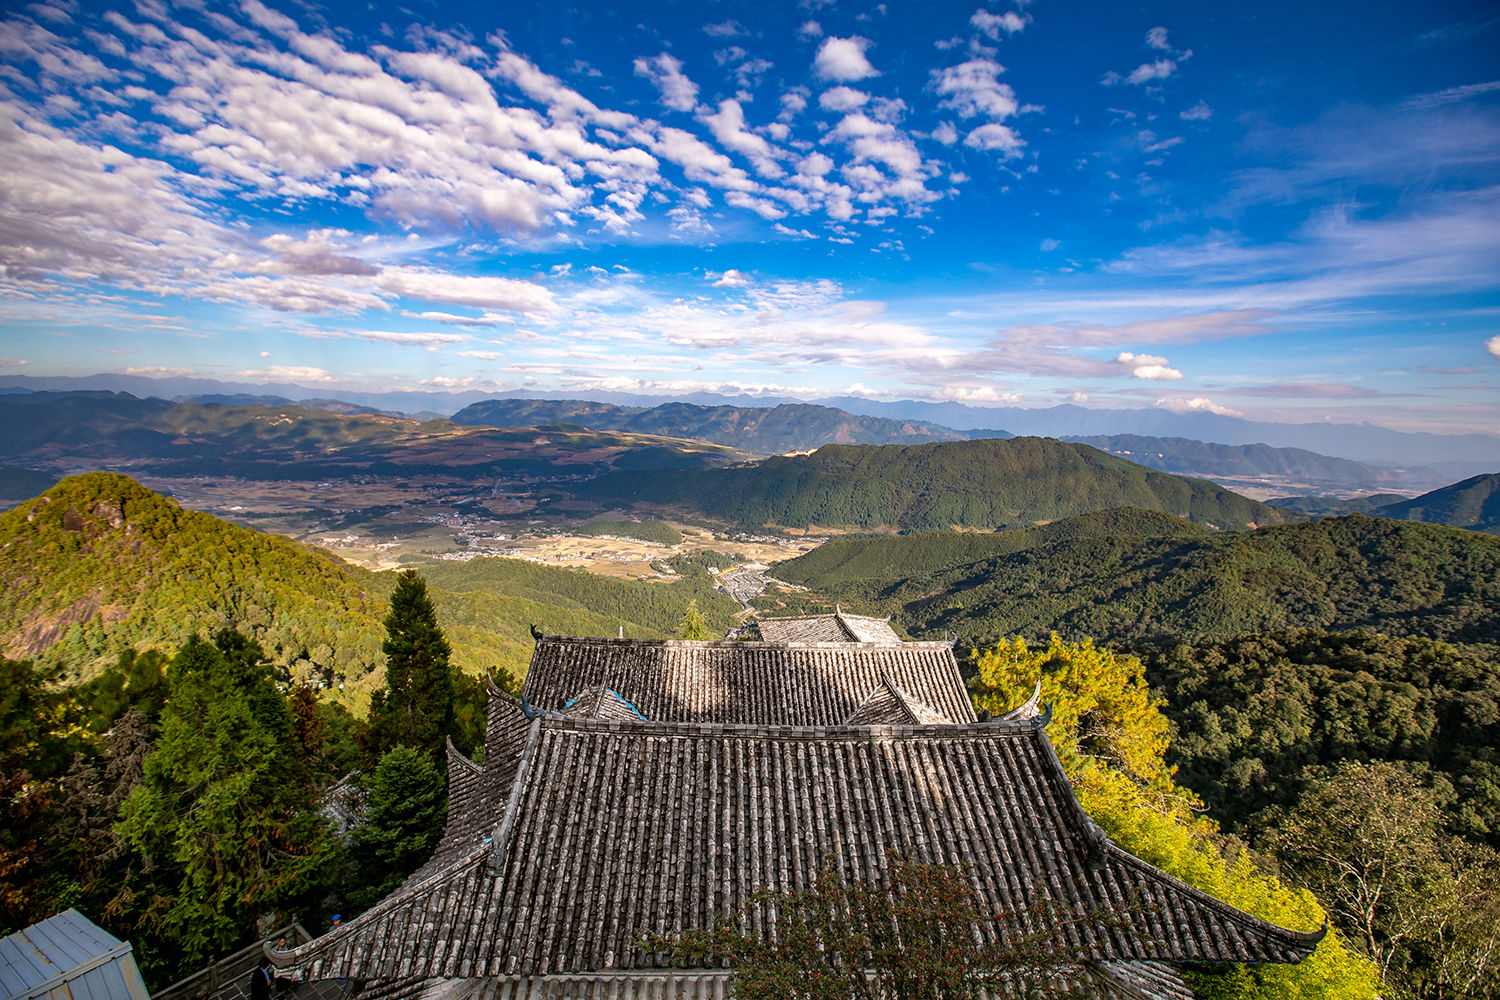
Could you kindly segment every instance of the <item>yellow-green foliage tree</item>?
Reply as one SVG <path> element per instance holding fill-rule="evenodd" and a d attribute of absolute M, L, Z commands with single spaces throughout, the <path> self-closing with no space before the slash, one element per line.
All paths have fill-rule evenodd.
<path fill-rule="evenodd" d="M 1202 804 L 1191 791 L 1177 786 L 1165 758 L 1171 730 L 1145 680 L 1139 660 L 1084 643 L 1064 643 L 1055 633 L 1045 649 L 1032 650 L 1022 639 L 1004 640 L 974 658 L 978 673 L 971 683 L 976 708 L 999 714 L 1026 700 L 1040 679 L 1043 702 L 1052 705 L 1053 716 L 1047 730 L 1084 809 L 1121 847 L 1205 892 L 1280 926 L 1309 931 L 1323 923 L 1325 915 L 1312 893 L 1286 885 L 1259 870 L 1245 851 L 1228 858 L 1214 842 L 1215 825 L 1202 815 Z M 1311 958 L 1297 965 L 1199 967 L 1188 976 L 1200 996 L 1223 1000 L 1352 1000 L 1377 997 L 1380 978 L 1372 965 L 1349 950 L 1336 932 L 1331 932 Z"/>

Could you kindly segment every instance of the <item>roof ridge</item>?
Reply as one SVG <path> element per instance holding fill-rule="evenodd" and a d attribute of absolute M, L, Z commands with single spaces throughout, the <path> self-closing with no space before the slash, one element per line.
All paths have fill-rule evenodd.
<path fill-rule="evenodd" d="M 609 719 L 548 715 L 543 720 L 548 729 L 574 729 L 586 731 L 627 731 L 638 734 L 672 736 L 717 735 L 738 735 L 750 738 L 785 739 L 849 739 L 897 737 L 912 738 L 973 738 L 1024 735 L 1040 731 L 1041 727 L 1032 720 L 921 724 L 892 724 L 803 726 L 723 722 Z"/>
<path fill-rule="evenodd" d="M 1318 944 L 1327 936 L 1329 926 L 1325 915 L 1323 927 L 1319 931 L 1305 932 L 1286 928 L 1254 915 L 1191 885 L 1125 850 L 1109 840 L 1104 847 L 1112 856 L 1154 878 L 1164 880 L 1177 890 L 1183 891 L 1200 902 L 1216 910 L 1222 916 L 1255 930 L 1280 934 L 1300 944 Z"/>
<path fill-rule="evenodd" d="M 458 750 L 451 740 L 451 736 L 447 736 L 445 739 L 448 762 L 451 768 L 455 761 L 459 761 L 475 774 L 482 774 L 484 769 L 481 764 L 475 762 Z"/>
<path fill-rule="evenodd" d="M 300 966 L 305 958 L 324 951 L 329 946 L 340 942 L 394 910 L 400 908 L 414 895 L 426 890 L 435 884 L 468 866 L 483 862 L 491 845 L 482 841 L 468 852 L 415 884 L 403 883 L 388 896 L 350 921 L 294 948 L 283 951 L 276 949 L 270 939 L 262 942 L 262 951 L 278 969 Z"/>
<path fill-rule="evenodd" d="M 946 641 L 910 641 L 897 644 L 865 641 L 830 642 L 781 642 L 730 640 L 647 639 L 585 636 L 542 635 L 535 641 L 569 644 L 595 644 L 630 647 L 709 647 L 734 649 L 787 648 L 842 648 L 854 646 L 867 647 L 915 649 L 953 648 Z M 817 617 L 826 618 L 832 616 L 801 616 L 809 618 Z M 858 618 L 863 616 L 848 616 Z"/>

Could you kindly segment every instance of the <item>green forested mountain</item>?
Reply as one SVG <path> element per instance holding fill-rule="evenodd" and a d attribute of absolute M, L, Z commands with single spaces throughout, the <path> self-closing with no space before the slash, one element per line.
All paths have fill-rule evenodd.
<path fill-rule="evenodd" d="M 279 536 L 254 532 L 202 513 L 189 511 L 121 475 L 94 473 L 70 478 L 0 518 L 0 652 L 12 658 L 33 657 L 48 667 L 63 667 L 71 679 L 90 677 L 115 659 L 122 648 L 175 650 L 193 634 L 209 635 L 227 627 L 245 631 L 261 643 L 274 664 L 296 676 L 346 682 L 345 700 L 360 708 L 381 679 L 381 618 L 396 574 L 369 572 Z M 715 629 L 727 629 L 738 606 L 700 580 L 664 584 L 618 580 L 508 559 L 484 559 L 466 563 L 422 562 L 457 664 L 470 672 L 523 671 L 530 655 L 530 624 L 558 633 L 644 637 L 668 636 L 695 597 Z"/>
<path fill-rule="evenodd" d="M 179 646 L 194 634 L 208 635 L 237 624 L 254 635 L 278 666 L 295 670 L 319 670 L 357 680 L 370 674 L 379 662 L 379 604 L 337 558 L 279 537 L 241 529 L 206 514 L 190 511 L 118 474 L 94 473 L 66 479 L 0 518 L 0 642 L 7 657 L 32 656 L 49 665 L 65 665 L 72 676 L 89 676 L 115 659 L 122 647 Z"/>
<path fill-rule="evenodd" d="M 1409 500 L 1403 500 L 1381 507 L 1378 511 L 1378 516 L 1454 526 L 1492 534 L 1500 534 L 1500 473 L 1477 476 Z"/>
<path fill-rule="evenodd" d="M 608 536 L 630 538 L 671 546 L 679 544 L 683 539 L 682 534 L 663 521 L 657 520 L 633 521 L 595 520 L 570 530 L 571 534 L 589 536 Z"/>
<path fill-rule="evenodd" d="M 775 454 L 818 447 L 825 444 L 908 444 L 965 439 L 971 435 L 921 421 L 909 421 L 857 415 L 839 409 L 811 404 L 783 404 L 773 407 L 708 406 L 675 402 L 648 409 L 577 400 L 493 399 L 472 404 L 452 416 L 453 423 L 497 427 L 538 427 L 562 420 L 596 430 L 613 430 L 701 440 L 761 454 Z"/>
<path fill-rule="evenodd" d="M 1180 517 L 1132 507 L 1117 507 L 1076 516 L 1037 527 L 1003 532 L 947 532 L 879 538 L 861 537 L 834 538 L 803 556 L 777 565 L 775 577 L 819 590 L 865 581 L 924 577 L 950 569 L 1064 540 L 1116 536 L 1162 538 L 1170 537 L 1201 538 L 1212 533 Z"/>
<path fill-rule="evenodd" d="M 1315 516 L 1326 516 L 1353 513 L 1446 525 L 1493 534 L 1500 534 L 1500 474 L 1484 474 L 1411 498 L 1396 494 L 1382 494 L 1352 499 L 1329 497 L 1288 497 L 1268 501 L 1274 506 Z"/>
<path fill-rule="evenodd" d="M 176 403 L 112 393 L 37 393 L 0 396 L 0 416 L 13 431 L 0 440 L 0 456 L 40 463 L 75 456 L 93 461 L 145 460 L 162 473 L 235 475 L 266 479 L 319 479 L 343 475 L 433 473 L 482 476 L 531 472 L 555 473 L 557 465 L 573 466 L 567 471 L 588 474 L 620 469 L 704 468 L 744 459 L 740 453 L 707 443 L 667 440 L 654 436 L 607 431 L 546 434 L 460 426 L 445 420 L 414 421 L 378 414 L 343 414 L 312 407 Z"/>
<path fill-rule="evenodd" d="M 905 531 L 1018 528 L 1096 510 L 1127 505 L 1177 515 L 1204 526 L 1226 530 L 1283 523 L 1296 517 L 1204 481 L 1166 475 L 1083 445 L 1042 438 L 1015 438 L 884 447 L 827 445 L 808 456 L 772 458 L 752 466 L 662 476 L 623 472 L 604 475 L 581 487 L 580 494 L 606 504 L 625 505 L 637 502 L 671 505 L 745 526 L 893 528 Z"/>
<path fill-rule="evenodd" d="M 773 574 L 791 583 L 816 583 L 816 596 L 761 598 L 766 607 L 824 601 L 874 613 L 893 614 L 915 637 L 952 631 L 978 646 L 1011 634 L 1040 639 L 1055 629 L 1066 638 L 1145 640 L 1168 635 L 1189 642 L 1223 640 L 1240 634 L 1298 627 L 1342 631 L 1364 629 L 1464 643 L 1500 643 L 1500 540 L 1451 528 L 1355 516 L 1235 533 L 1169 536 L 1120 533 L 1109 517 L 1078 528 L 1108 532 L 1095 537 L 1073 533 L 1068 522 L 1046 526 L 1064 535 L 1054 540 L 1030 531 L 1010 544 L 1026 547 L 983 556 L 969 536 L 923 535 L 907 538 L 852 540 L 778 565 Z M 1135 515 L 1126 521 L 1144 532 L 1150 523 Z"/>

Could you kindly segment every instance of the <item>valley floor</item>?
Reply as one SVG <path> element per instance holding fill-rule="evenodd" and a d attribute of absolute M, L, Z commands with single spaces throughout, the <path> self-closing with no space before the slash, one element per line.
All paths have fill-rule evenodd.
<path fill-rule="evenodd" d="M 279 534 L 333 551 L 346 561 L 373 570 L 395 569 L 415 556 L 462 562 L 494 555 L 585 569 L 606 576 L 671 581 L 677 575 L 657 561 L 684 551 L 705 549 L 743 557 L 749 563 L 772 563 L 810 552 L 826 539 L 819 537 L 780 538 L 748 535 L 671 522 L 685 539 L 675 548 L 634 539 L 575 535 L 569 532 L 597 514 L 565 509 L 578 505 L 567 500 L 556 502 L 540 483 L 487 481 L 432 476 L 370 477 L 312 482 L 137 475 L 138 481 L 154 491 L 172 495 L 183 507 L 208 513 L 248 528 Z M 628 515 L 614 513 L 601 516 L 620 520 Z"/>

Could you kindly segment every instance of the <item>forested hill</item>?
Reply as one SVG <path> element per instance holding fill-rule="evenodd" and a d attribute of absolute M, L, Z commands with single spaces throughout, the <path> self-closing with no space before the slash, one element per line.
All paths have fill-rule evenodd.
<path fill-rule="evenodd" d="M 673 402 L 648 409 L 577 400 L 494 399 L 472 404 L 452 416 L 454 424 L 496 427 L 539 427 L 561 420 L 595 430 L 612 430 L 700 440 L 762 454 L 772 454 L 811 449 L 830 443 L 853 444 L 909 444 L 966 439 L 971 435 L 921 421 L 854 415 L 843 410 L 811 404 L 783 404 L 773 407 L 710 406 Z"/>
<path fill-rule="evenodd" d="M 347 683 L 343 699 L 358 710 L 383 678 L 382 618 L 395 573 L 374 573 L 348 565 L 329 553 L 186 509 L 121 475 L 94 473 L 66 479 L 0 518 L 0 655 L 36 658 L 43 666 L 64 670 L 64 682 L 93 676 L 127 647 L 173 652 L 194 633 L 208 636 L 227 626 L 252 634 L 277 666 L 300 678 Z M 671 634 L 694 598 L 714 629 L 727 628 L 738 605 L 710 587 L 708 576 L 669 585 L 620 580 L 509 559 L 483 559 L 464 564 L 438 562 L 420 565 L 459 666 L 472 672 L 523 672 L 531 652 L 530 624 L 560 633 L 658 638 Z"/>
<path fill-rule="evenodd" d="M 280 667 L 315 666 L 357 681 L 369 675 L 381 661 L 380 607 L 337 558 L 281 537 L 244 530 L 206 514 L 190 511 L 119 474 L 95 473 L 66 479 L 0 518 L 0 645 L 8 658 L 35 656 L 86 677 L 113 660 L 122 648 L 154 645 L 175 648 L 195 633 L 209 636 L 228 625 L 244 623 Z"/>
<path fill-rule="evenodd" d="M 775 457 L 753 466 L 707 471 L 687 470 L 667 476 L 623 472 L 604 475 L 581 487 L 581 494 L 601 503 L 625 506 L 637 502 L 670 505 L 748 527 L 767 526 L 915 530 L 1018 528 L 1092 511 L 1127 505 L 1172 514 L 1213 529 L 1232 530 L 1296 520 L 1300 516 L 1253 501 L 1211 483 L 1161 473 L 1084 445 L 1047 438 L 1015 438 L 900 446 L 824 446 L 809 456 Z"/>
<path fill-rule="evenodd" d="M 1500 473 L 1477 476 L 1409 500 L 1403 500 L 1378 508 L 1378 516 L 1442 524 L 1493 534 L 1500 534 Z"/>
<path fill-rule="evenodd" d="M 887 539 L 848 540 L 776 566 L 776 578 L 816 587 L 815 594 L 800 598 L 762 598 L 758 603 L 779 613 L 838 602 L 861 613 L 893 614 L 914 638 L 953 633 L 980 647 L 1007 635 L 1043 640 L 1054 629 L 1067 639 L 1221 641 L 1246 633 L 1302 627 L 1344 632 L 1359 629 L 1470 644 L 1500 644 L 1500 539 L 1457 529 L 1357 515 L 1248 532 L 1144 535 L 1148 523 L 1132 514 L 1124 531 L 1109 517 L 1072 531 L 1068 521 L 997 543 L 996 554 L 985 554 L 971 537 L 933 534 Z"/>

